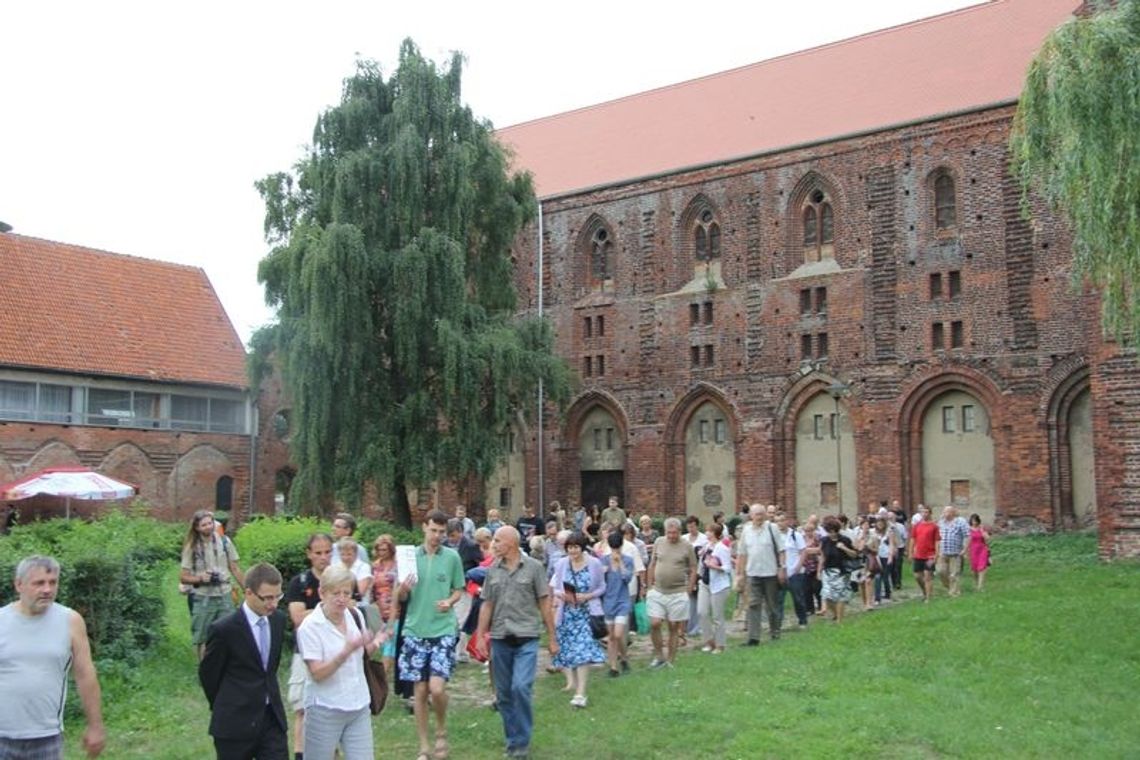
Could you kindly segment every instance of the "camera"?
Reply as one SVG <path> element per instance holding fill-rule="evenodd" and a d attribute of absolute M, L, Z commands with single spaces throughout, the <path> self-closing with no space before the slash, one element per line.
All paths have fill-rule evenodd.
<path fill-rule="evenodd" d="M 220 585 L 223 580 L 220 572 L 215 570 L 210 572 L 209 576 L 208 585 Z"/>

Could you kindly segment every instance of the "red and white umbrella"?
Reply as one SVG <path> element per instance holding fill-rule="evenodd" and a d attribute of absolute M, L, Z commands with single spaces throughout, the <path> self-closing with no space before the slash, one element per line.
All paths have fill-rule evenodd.
<path fill-rule="evenodd" d="M 82 467 L 57 467 L 47 469 L 0 486 L 0 500 L 16 501 L 42 495 L 61 497 L 66 500 L 66 515 L 70 517 L 70 503 L 71 499 L 84 500 L 111 500 L 132 497 L 139 491 L 137 486 Z"/>

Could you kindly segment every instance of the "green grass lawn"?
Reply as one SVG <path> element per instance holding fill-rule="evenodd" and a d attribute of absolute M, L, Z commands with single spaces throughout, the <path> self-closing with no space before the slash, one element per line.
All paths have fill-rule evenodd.
<path fill-rule="evenodd" d="M 722 657 L 683 651 L 674 670 L 648 671 L 643 657 L 629 676 L 611 680 L 599 669 L 590 682 L 588 709 L 572 711 L 558 675 L 541 675 L 536 686 L 535 758 L 720 758 L 874 756 L 881 758 L 977 757 L 1137 757 L 1140 753 L 1140 727 L 1135 699 L 1140 687 L 1140 648 L 1136 633 L 1140 564 L 1099 564 L 1091 535 L 999 539 L 986 590 L 950 600 L 941 594 L 929 605 L 907 600 L 868 614 L 853 614 L 840 627 L 814 617 L 807 632 L 789 631 L 779 643 L 746 650 L 732 645 Z M 170 630 L 165 642 L 131 678 L 104 677 L 104 706 L 108 728 L 107 758 L 211 758 L 207 708 L 198 686 L 184 600 L 172 591 L 168 603 Z M 501 758 L 503 746 L 499 716 L 480 704 L 489 692 L 477 666 L 466 665 L 455 679 L 450 725 L 452 758 Z M 374 721 L 378 757 L 415 757 L 415 726 L 397 701 Z M 80 721 L 69 724 L 68 757 L 79 758 Z"/>

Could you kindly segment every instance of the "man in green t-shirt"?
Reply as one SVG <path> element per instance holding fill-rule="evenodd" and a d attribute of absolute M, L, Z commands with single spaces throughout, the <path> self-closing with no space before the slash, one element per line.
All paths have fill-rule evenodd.
<path fill-rule="evenodd" d="M 466 589 L 461 560 L 457 552 L 443 544 L 448 518 L 442 511 L 432 510 L 423 524 L 424 542 L 416 551 L 416 574 L 406 579 L 399 587 L 399 600 L 407 609 L 398 665 L 400 679 L 414 684 L 414 711 L 421 755 L 433 754 L 437 757 L 446 757 L 449 751 L 446 726 L 447 693 L 446 684 L 455 665 L 457 636 L 457 623 L 453 608 Z M 429 744 L 428 692 L 436 719 L 435 748 Z"/>

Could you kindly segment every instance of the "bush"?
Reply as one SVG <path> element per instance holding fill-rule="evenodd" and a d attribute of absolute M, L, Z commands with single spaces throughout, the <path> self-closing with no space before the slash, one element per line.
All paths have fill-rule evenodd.
<path fill-rule="evenodd" d="M 147 649 L 161 637 L 163 621 L 162 586 L 166 562 L 178 553 L 182 527 L 146 518 L 130 517 L 120 512 L 112 512 L 93 522 L 57 519 L 14 528 L 10 535 L 0 540 L 0 605 L 16 598 L 11 582 L 18 562 L 24 557 L 36 554 L 53 556 L 61 565 L 59 602 L 76 610 L 85 618 L 94 656 L 104 669 L 114 662 L 130 666 L 138 663 Z"/>
<path fill-rule="evenodd" d="M 281 572 L 286 584 L 294 576 L 309 568 L 305 550 L 309 536 L 316 532 L 328 533 L 330 529 L 330 520 L 311 517 L 258 517 L 247 523 L 232 537 L 239 554 L 241 567 L 246 568 L 258 562 L 267 562 L 273 565 Z M 359 523 L 355 538 L 371 552 L 371 546 L 376 537 L 384 533 L 392 534 L 397 543 L 420 543 L 419 539 L 415 533 L 382 521 L 367 520 Z"/>

